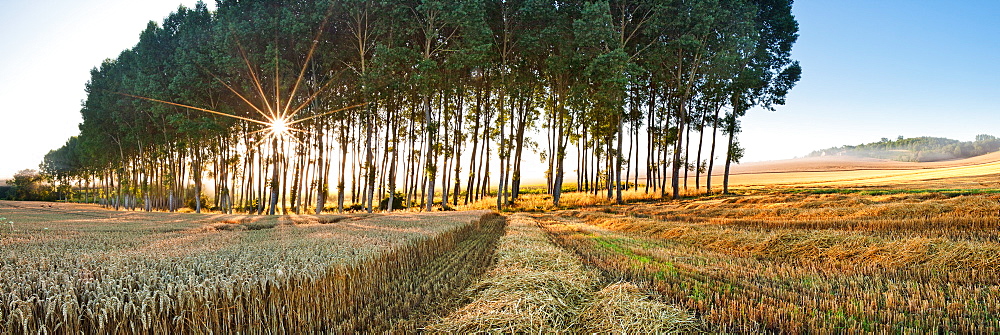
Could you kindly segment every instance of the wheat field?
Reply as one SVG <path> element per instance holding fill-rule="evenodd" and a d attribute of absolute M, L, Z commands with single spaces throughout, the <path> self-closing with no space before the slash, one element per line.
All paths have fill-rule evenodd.
<path fill-rule="evenodd" d="M 0 333 L 75 333 L 98 334 L 162 333 L 232 333 L 375 332 L 414 329 L 422 318 L 450 309 L 459 291 L 490 266 L 497 239 L 503 230 L 503 219 L 487 211 L 454 213 L 288 217 L 258 217 L 164 213 L 111 212 L 84 205 L 0 202 L 0 214 L 8 223 L 0 234 L 0 329 Z"/>
<path fill-rule="evenodd" d="M 546 194 L 523 195 L 500 216 L 490 208 L 496 198 L 486 198 L 453 212 L 275 216 L 207 215 L 108 211 L 89 205 L 0 201 L 0 333 L 73 333 L 96 334 L 171 333 L 373 333 L 848 333 L 1000 333 L 1000 191 L 992 161 L 970 166 L 942 165 L 918 169 L 765 172 L 736 175 L 733 195 L 706 195 L 690 189 L 679 202 L 663 199 L 658 192 L 624 191 L 625 205 L 616 204 L 602 193 L 566 193 L 563 207 L 553 208 Z"/>

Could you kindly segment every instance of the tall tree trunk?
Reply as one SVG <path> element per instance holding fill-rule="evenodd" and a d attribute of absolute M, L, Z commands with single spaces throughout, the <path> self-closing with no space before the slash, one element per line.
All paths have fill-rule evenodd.
<path fill-rule="evenodd" d="M 458 97 L 457 116 L 457 124 L 454 130 L 454 142 L 453 146 L 454 160 L 454 178 L 453 199 L 452 203 L 454 207 L 458 205 L 461 183 L 460 179 L 463 137 L 462 131 L 464 116 L 465 89 L 463 89 Z"/>
<path fill-rule="evenodd" d="M 685 138 L 687 139 L 685 144 L 684 157 L 684 166 L 683 164 L 684 172 L 684 190 L 687 191 L 688 189 L 688 178 L 690 169 L 689 156 L 690 158 L 691 132 L 692 132 L 690 123 L 688 123 L 686 127 Z"/>
<path fill-rule="evenodd" d="M 365 208 L 368 213 L 372 213 L 373 211 L 372 205 L 375 191 L 375 168 L 373 146 L 373 136 L 375 124 L 374 123 L 373 111 L 369 110 L 368 115 L 368 122 L 366 122 L 366 156 L 365 160 L 366 188 Z M 373 108 L 370 104 L 367 108 Z"/>
<path fill-rule="evenodd" d="M 678 109 L 678 126 L 676 134 L 677 138 L 674 145 L 671 186 L 672 194 L 672 198 L 676 200 L 680 198 L 679 180 L 680 176 L 681 160 L 681 155 L 684 142 L 684 132 L 687 119 L 685 101 L 682 100 Z"/>
<path fill-rule="evenodd" d="M 469 173 L 467 183 L 466 195 L 464 204 L 469 204 L 478 193 L 474 191 L 476 184 L 476 177 L 478 176 L 476 167 L 478 150 L 479 148 L 479 140 L 480 118 L 482 114 L 482 95 L 479 89 L 477 89 L 476 96 L 476 104 L 474 112 L 473 112 L 475 116 L 474 121 L 472 138 L 473 142 L 471 156 L 470 154 Z"/>
<path fill-rule="evenodd" d="M 728 141 L 726 157 L 724 174 L 723 179 L 723 194 L 729 194 L 729 180 L 731 168 L 731 164 L 733 160 L 732 154 L 735 142 L 736 122 L 736 116 L 735 118 L 736 111 L 734 107 L 734 110 L 727 125 L 729 137 Z"/>
<path fill-rule="evenodd" d="M 622 192 L 621 171 L 623 165 L 622 158 L 622 143 L 624 139 L 623 134 L 623 119 L 620 115 L 618 122 L 618 137 L 617 150 L 615 154 L 617 161 L 616 163 L 615 174 L 616 204 L 624 204 L 623 196 Z"/>
<path fill-rule="evenodd" d="M 270 185 L 270 198 L 268 210 L 268 215 L 275 215 L 279 197 L 280 172 L 279 165 L 280 164 L 279 157 L 279 149 L 277 136 L 272 141 L 272 173 Z"/>
<path fill-rule="evenodd" d="M 699 128 L 699 134 L 698 149 L 696 157 L 696 163 L 695 178 L 696 190 L 700 190 L 701 185 L 700 180 L 701 175 L 703 166 L 702 165 L 702 153 L 704 144 L 705 126 L 707 116 L 703 112 L 701 122 Z"/>
<path fill-rule="evenodd" d="M 325 160 L 326 148 L 323 141 L 325 128 L 321 125 L 317 127 L 317 136 L 318 154 L 316 166 L 316 184 L 317 192 L 315 214 L 320 215 L 324 210 L 328 194 L 328 185 L 327 172 L 330 170 L 328 164 Z"/>
<path fill-rule="evenodd" d="M 709 157 L 709 163 L 707 172 L 706 177 L 706 194 L 712 194 L 712 184 L 711 182 L 713 173 L 714 165 L 716 158 L 715 154 L 716 148 L 717 132 L 720 120 L 719 119 L 719 113 L 722 108 L 720 104 L 720 106 L 716 108 L 714 116 L 712 120 L 712 125 L 713 129 L 712 134 L 712 142 Z"/>
<path fill-rule="evenodd" d="M 193 176 L 195 189 L 195 213 L 201 213 L 202 209 L 201 195 L 202 191 L 202 165 L 200 149 L 194 149 L 198 151 L 194 155 L 194 159 L 192 169 Z"/>
<path fill-rule="evenodd" d="M 527 113 L 531 112 L 527 109 L 531 107 L 526 103 L 524 103 L 520 111 L 519 121 L 517 126 L 515 140 L 516 140 L 513 173 L 511 202 L 516 201 L 519 195 L 522 177 L 521 174 L 521 163 L 525 139 L 525 133 L 527 125 Z"/>
<path fill-rule="evenodd" d="M 432 117 L 431 96 L 425 97 L 425 119 L 428 125 L 425 129 L 426 142 L 426 153 L 425 172 L 427 180 L 425 211 L 432 211 L 435 193 L 436 160 L 434 150 L 434 135 L 436 126 L 433 121 Z"/>

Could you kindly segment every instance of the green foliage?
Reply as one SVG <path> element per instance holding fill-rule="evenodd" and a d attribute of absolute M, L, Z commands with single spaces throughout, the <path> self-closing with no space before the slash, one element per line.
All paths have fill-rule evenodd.
<path fill-rule="evenodd" d="M 48 201 L 55 200 L 54 195 L 51 191 L 51 187 L 45 182 L 44 177 L 37 170 L 29 169 L 25 169 L 15 173 L 14 178 L 7 183 L 12 187 L 8 191 L 8 198 L 13 200 L 32 201 Z"/>
<path fill-rule="evenodd" d="M 7 200 L 14 200 L 14 191 L 13 193 L 14 188 L 11 186 L 4 185 L 0 185 L 0 199 Z"/>
<path fill-rule="evenodd" d="M 391 200 L 393 210 L 399 210 L 406 209 L 405 200 L 406 198 L 404 193 L 398 191 L 390 197 L 385 198 L 379 205 L 379 210 L 388 210 L 389 206 Z"/>
<path fill-rule="evenodd" d="M 599 1 L 349 0 L 262 1 L 219 0 L 213 13 L 202 2 L 191 8 L 181 6 L 159 23 L 151 21 L 139 35 L 136 45 L 93 69 L 81 111 L 80 134 L 47 155 L 41 169 L 63 199 L 72 195 L 67 186 L 84 180 L 101 183 L 103 203 L 129 201 L 170 210 L 198 198 L 183 188 L 191 180 L 200 187 L 203 178 L 230 183 L 216 193 L 243 202 L 219 207 L 251 209 L 268 202 L 262 195 L 329 191 L 328 172 L 313 185 L 298 178 L 312 171 L 327 171 L 334 143 L 357 166 L 340 169 L 360 172 L 352 180 L 352 191 L 364 186 L 364 194 L 378 194 L 389 188 L 388 171 L 373 171 L 375 166 L 397 166 L 396 175 L 432 177 L 422 188 L 435 188 L 436 176 L 450 173 L 437 165 L 457 166 L 470 139 L 500 159 L 503 173 L 490 172 L 507 188 L 512 179 L 521 180 L 519 163 L 523 149 L 540 150 L 551 166 L 550 179 L 561 179 L 567 170 L 563 163 L 572 141 L 608 163 L 621 156 L 624 129 L 647 129 L 652 152 L 681 152 L 685 144 L 681 132 L 699 123 L 737 137 L 739 118 L 755 105 L 770 109 L 785 102 L 785 97 L 801 76 L 801 67 L 789 55 L 798 34 L 790 0 Z M 300 119 L 294 135 L 279 143 L 266 139 L 268 118 Z M 296 171 L 276 184 L 255 178 L 271 171 Z M 548 145 L 538 145 L 530 136 L 539 125 L 548 128 Z M 742 150 L 727 150 L 729 161 L 738 160 Z M 408 194 L 417 189 L 411 177 L 405 181 Z M 726 121 L 712 114 L 727 110 Z M 339 110 L 361 104 L 361 108 Z"/>

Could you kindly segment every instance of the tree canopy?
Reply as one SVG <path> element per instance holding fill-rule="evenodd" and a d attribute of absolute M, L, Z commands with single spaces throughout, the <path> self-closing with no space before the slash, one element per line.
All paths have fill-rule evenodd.
<path fill-rule="evenodd" d="M 791 12 L 792 0 L 609 0 L 587 1 L 525 0 L 217 0 L 215 12 L 200 2 L 193 8 L 180 7 L 161 23 L 150 22 L 136 45 L 92 70 L 79 135 L 47 155 L 41 169 L 60 185 L 77 185 L 84 199 L 116 207 L 173 210 L 184 207 L 263 213 L 357 209 L 376 210 L 380 203 L 446 207 L 495 195 L 499 208 L 518 199 L 524 173 L 545 174 L 547 189 L 558 206 L 568 170 L 577 174 L 576 191 L 603 192 L 622 201 L 621 190 L 644 184 L 647 191 L 678 197 L 691 172 L 696 175 L 695 189 L 702 187 L 701 176 L 707 166 L 706 190 L 712 193 L 711 171 L 717 159 L 729 163 L 739 158 L 739 118 L 752 108 L 780 106 L 802 73 L 798 63 L 789 57 L 799 29 Z M 539 151 L 547 171 L 524 171 L 524 151 Z M 719 129 L 729 139 L 718 158 L 715 149 Z M 327 203 L 332 191 L 336 193 L 335 205 Z M 574 148 L 576 163 L 566 161 Z"/>

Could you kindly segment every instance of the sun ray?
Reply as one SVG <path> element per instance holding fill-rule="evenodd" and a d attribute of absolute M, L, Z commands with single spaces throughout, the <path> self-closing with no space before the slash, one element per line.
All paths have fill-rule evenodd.
<path fill-rule="evenodd" d="M 290 128 L 290 127 L 286 129 L 286 131 L 303 133 L 306 134 L 315 135 L 315 133 L 310 131 L 305 130 L 296 128 Z"/>
<path fill-rule="evenodd" d="M 279 53 L 280 48 L 275 48 L 274 63 L 274 97 L 275 101 L 274 103 L 275 107 L 274 114 L 276 119 L 283 118 L 284 112 L 281 108 L 281 96 L 280 92 L 281 82 L 280 78 L 279 65 Z M 278 45 L 277 38 L 277 34 L 275 37 L 275 45 Z"/>
<path fill-rule="evenodd" d="M 263 116 L 267 117 L 267 114 L 263 112 L 260 108 L 248 100 L 245 96 L 241 94 L 237 91 L 230 85 L 225 82 L 220 78 L 210 71 L 206 69 L 202 68 L 202 70 L 208 73 L 233 93 L 237 95 L 239 98 L 256 111 Z"/>
<path fill-rule="evenodd" d="M 241 58 L 246 66 L 254 88 L 263 101 L 263 108 L 251 102 L 249 98 L 241 93 L 234 87 L 204 67 L 198 66 L 204 71 L 210 75 L 260 115 L 265 121 L 215 111 L 183 104 L 119 92 L 112 93 L 144 100 L 166 104 L 233 118 L 263 125 L 262 129 L 246 132 L 246 136 L 261 133 L 266 133 L 268 137 L 284 140 L 288 138 L 300 144 L 306 145 L 290 134 L 297 133 L 315 135 L 314 132 L 293 127 L 293 125 L 319 117 L 366 105 L 367 102 L 296 120 L 292 118 L 312 102 L 344 73 L 340 71 L 307 97 L 303 102 L 292 109 L 292 104 L 304 78 L 309 65 L 314 55 L 327 23 L 333 11 L 332 3 L 328 8 L 323 20 L 313 40 L 304 62 L 286 100 L 282 106 L 280 62 L 280 53 L 275 50 L 274 59 L 274 94 L 273 101 L 268 96 L 257 70 L 252 64 L 246 51 L 235 32 L 232 34 Z M 229 27 L 232 32 L 234 27 Z"/>
<path fill-rule="evenodd" d="M 316 48 L 327 24 L 330 16 L 332 15 L 333 4 L 331 3 L 318 30 L 316 35 L 313 40 L 305 61 L 297 79 L 290 93 L 289 98 L 284 109 L 285 112 L 288 112 L 291 106 L 292 99 L 297 92 L 299 86 L 304 77 L 307 68 L 314 54 Z M 284 114 L 281 116 L 285 117 L 293 115 L 301 108 L 297 108 L 295 111 L 288 114 Z"/>
<path fill-rule="evenodd" d="M 292 140 L 301 145 L 303 146 L 307 145 L 305 143 L 294 137 L 290 137 Z"/>
<path fill-rule="evenodd" d="M 331 111 L 325 113 L 319 114 L 304 118 L 293 121 L 287 124 L 292 125 L 299 123 L 315 118 L 335 113 L 355 108 L 367 105 L 369 102 L 363 103 L 347 107 Z"/>
<path fill-rule="evenodd" d="M 206 112 L 219 115 L 225 116 L 256 123 L 266 125 L 270 125 L 266 122 L 252 119 L 235 115 L 223 113 L 202 108 L 167 101 L 145 97 L 125 93 L 117 92 L 110 92 L 112 93 L 125 96 L 171 105 Z"/>
<path fill-rule="evenodd" d="M 337 76 L 330 79 L 325 83 L 317 90 L 312 94 L 301 104 L 289 113 L 286 117 L 290 117 L 294 116 L 303 109 L 321 93 L 335 80 L 339 78 L 341 73 L 343 72 L 339 72 Z"/>
<path fill-rule="evenodd" d="M 276 116 L 275 112 L 270 103 L 265 92 L 257 74 L 249 60 L 243 47 L 238 37 L 235 36 L 235 32 L 233 32 L 234 39 L 236 39 L 237 46 L 241 56 L 248 69 L 252 80 L 259 93 L 261 98 L 264 102 L 270 115 Z"/>
<path fill-rule="evenodd" d="M 246 133 L 246 135 L 251 135 L 263 132 L 269 130 L 269 128 L 264 128 L 257 130 Z"/>

